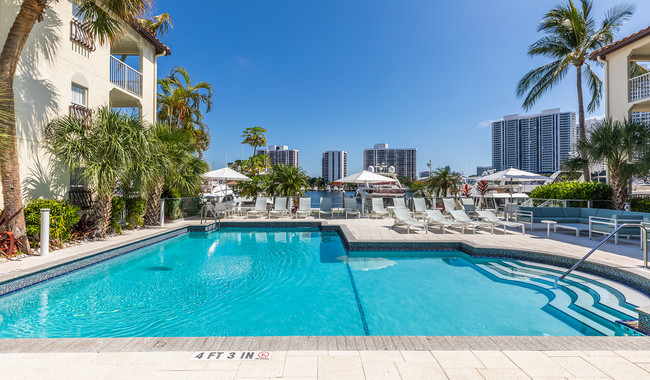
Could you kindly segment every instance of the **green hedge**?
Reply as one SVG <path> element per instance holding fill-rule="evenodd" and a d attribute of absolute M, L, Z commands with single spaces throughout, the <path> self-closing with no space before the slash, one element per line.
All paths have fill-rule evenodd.
<path fill-rule="evenodd" d="M 650 198 L 631 198 L 630 201 L 631 207 L 631 211 L 644 212 L 649 212 L 650 214 Z"/>
<path fill-rule="evenodd" d="M 119 224 L 123 211 L 125 207 L 125 200 L 121 197 L 116 196 L 112 198 L 111 214 L 109 227 L 111 231 L 117 234 L 122 234 L 122 228 L 120 224 Z"/>
<path fill-rule="evenodd" d="M 127 198 L 125 206 L 126 211 L 126 215 L 125 220 L 127 229 L 131 229 L 136 227 L 140 227 L 144 225 L 144 221 L 143 217 L 146 210 L 146 200 L 142 198 Z"/>
<path fill-rule="evenodd" d="M 25 214 L 27 233 L 31 243 L 36 246 L 40 240 L 40 233 L 41 219 L 40 210 L 45 208 L 50 209 L 50 238 L 52 244 L 60 246 L 65 242 L 71 239 L 72 226 L 79 221 L 80 217 L 78 214 L 79 208 L 71 205 L 66 200 L 44 199 L 37 199 L 29 202 L 24 210 Z"/>
<path fill-rule="evenodd" d="M 530 194 L 530 198 L 553 199 L 569 199 L 592 200 L 612 200 L 612 188 L 608 185 L 601 183 L 579 182 L 575 181 L 573 182 L 559 182 L 542 185 L 532 190 Z"/>

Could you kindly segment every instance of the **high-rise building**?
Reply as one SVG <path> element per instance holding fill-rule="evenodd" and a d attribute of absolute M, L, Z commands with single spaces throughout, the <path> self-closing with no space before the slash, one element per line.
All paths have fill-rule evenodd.
<path fill-rule="evenodd" d="M 363 158 L 364 170 L 371 166 L 384 165 L 388 167 L 393 166 L 397 175 L 407 177 L 413 180 L 417 180 L 417 149 L 413 148 L 388 148 L 388 144 L 382 143 L 379 144 L 375 144 L 372 149 L 364 149 Z"/>
<path fill-rule="evenodd" d="M 284 164 L 296 167 L 299 167 L 299 150 L 289 149 L 288 146 L 279 146 L 271 145 L 266 149 L 258 150 L 257 153 L 260 154 L 265 154 L 269 157 L 270 165 Z"/>
<path fill-rule="evenodd" d="M 498 171 L 512 168 L 539 173 L 550 173 L 560 170 L 561 165 L 574 155 L 578 132 L 575 112 L 563 112 L 558 108 L 544 111 L 540 114 L 527 116 L 513 115 L 504 116 L 503 120 L 492 122 L 492 167 Z"/>
<path fill-rule="evenodd" d="M 347 151 L 327 151 L 322 154 L 322 177 L 325 183 L 329 183 L 344 177 L 347 176 Z"/>

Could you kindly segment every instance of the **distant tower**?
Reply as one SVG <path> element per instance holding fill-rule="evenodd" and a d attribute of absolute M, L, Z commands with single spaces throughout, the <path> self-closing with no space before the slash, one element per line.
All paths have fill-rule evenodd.
<path fill-rule="evenodd" d="M 327 151 L 322 154 L 322 177 L 326 184 L 327 183 L 334 181 L 347 176 L 347 151 Z"/>
<path fill-rule="evenodd" d="M 371 166 L 384 165 L 388 167 L 390 173 L 390 167 L 393 167 L 394 172 L 399 176 L 407 177 L 413 180 L 417 179 L 417 149 L 413 148 L 389 148 L 387 143 L 374 144 L 373 149 L 365 149 L 363 155 L 363 167 L 367 168 Z"/>

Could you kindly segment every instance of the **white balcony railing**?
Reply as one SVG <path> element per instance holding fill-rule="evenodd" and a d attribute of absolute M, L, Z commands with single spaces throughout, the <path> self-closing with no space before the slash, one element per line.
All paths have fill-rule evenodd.
<path fill-rule="evenodd" d="M 642 75 L 629 79 L 630 97 L 630 102 L 632 102 L 650 97 L 650 72 Z"/>
<path fill-rule="evenodd" d="M 110 81 L 114 84 L 137 96 L 142 96 L 142 74 L 117 58 L 111 55 L 110 66 Z"/>

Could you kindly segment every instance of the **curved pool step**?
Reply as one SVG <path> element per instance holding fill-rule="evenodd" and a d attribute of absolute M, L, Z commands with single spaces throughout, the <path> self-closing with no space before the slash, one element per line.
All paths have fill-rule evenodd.
<path fill-rule="evenodd" d="M 603 311 L 612 310 L 620 314 L 620 319 L 631 318 L 636 318 L 638 314 L 634 311 L 638 306 L 626 299 L 633 289 L 625 290 L 623 285 L 613 286 L 602 282 L 592 276 L 588 278 L 581 273 L 572 273 L 561 282 L 562 285 L 570 287 L 571 289 L 575 286 L 579 287 L 588 292 L 591 291 L 595 292 L 598 298 L 595 307 L 599 305 L 607 309 Z M 502 261 L 501 264 L 533 273 L 547 275 L 552 277 L 553 281 L 564 272 L 555 268 L 545 268 L 515 261 Z"/>
<path fill-rule="evenodd" d="M 578 312 L 583 311 L 592 319 L 599 324 L 606 326 L 610 323 L 613 325 L 617 320 L 623 319 L 634 318 L 634 312 L 624 309 L 627 313 L 621 312 L 616 315 L 602 308 L 614 309 L 608 305 L 602 305 L 601 308 L 597 306 L 602 298 L 600 295 L 590 292 L 588 287 L 582 286 L 577 286 L 570 281 L 562 281 L 559 285 L 558 291 L 570 292 L 573 296 L 572 301 L 569 307 L 573 306 L 579 308 Z M 520 276 L 531 279 L 534 282 L 541 282 L 545 286 L 539 286 L 549 290 L 555 290 L 555 278 L 546 274 L 541 274 L 533 273 L 521 268 L 512 267 L 503 262 L 495 262 L 491 264 L 497 267 L 508 273 L 515 273 Z M 618 306 L 618 300 L 611 294 L 604 299 L 615 300 L 610 306 Z"/>
<path fill-rule="evenodd" d="M 535 287 L 553 294 L 553 298 L 549 301 L 548 305 L 552 307 L 561 313 L 580 322 L 585 325 L 602 334 L 610 336 L 615 334 L 613 327 L 608 323 L 598 321 L 597 318 L 591 317 L 587 314 L 583 314 L 571 308 L 574 301 L 570 294 L 566 292 L 566 289 L 560 288 L 556 289 L 553 285 L 546 284 L 533 280 L 526 276 L 522 276 L 521 273 L 514 273 L 496 265 L 492 262 L 488 263 L 476 264 L 482 269 L 494 276 L 505 281 L 520 283 L 529 286 Z"/>

